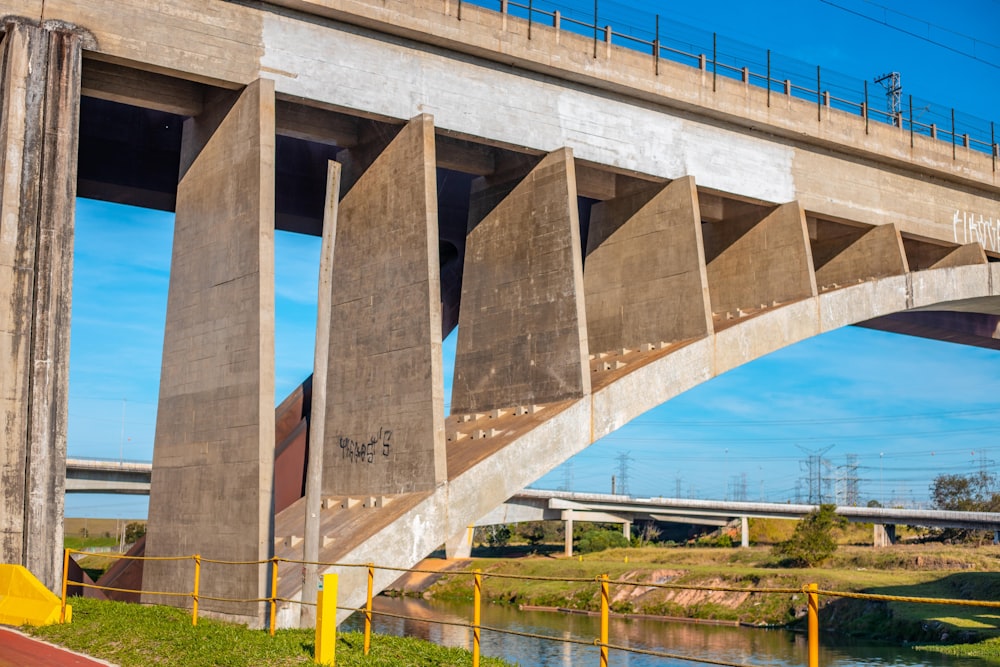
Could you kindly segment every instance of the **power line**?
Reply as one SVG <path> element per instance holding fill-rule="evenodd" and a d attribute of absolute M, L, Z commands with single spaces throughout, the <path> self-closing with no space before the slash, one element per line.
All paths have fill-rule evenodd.
<path fill-rule="evenodd" d="M 863 13 L 835 3 L 830 0 L 818 0 L 822 3 L 856 16 L 860 17 L 896 31 L 926 42 L 943 49 L 971 59 L 996 69 L 1000 69 L 1000 65 L 983 59 L 974 54 L 956 48 L 930 38 L 892 24 L 885 19 L 881 20 Z M 892 12 L 923 23 L 929 27 L 934 27 L 972 41 L 973 45 L 980 44 L 994 48 L 1000 48 L 987 42 L 935 25 L 923 19 L 918 19 L 874 3 L 868 2 L 888 12 Z"/>

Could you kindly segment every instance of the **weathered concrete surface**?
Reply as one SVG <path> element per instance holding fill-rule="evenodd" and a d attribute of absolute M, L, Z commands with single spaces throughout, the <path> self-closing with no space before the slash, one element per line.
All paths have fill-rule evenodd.
<path fill-rule="evenodd" d="M 803 209 L 794 201 L 762 213 L 751 210 L 734 218 L 706 224 L 703 231 L 712 312 L 720 316 L 738 317 L 741 312 L 814 296 L 817 290 Z"/>
<path fill-rule="evenodd" d="M 472 212 L 467 241 L 451 410 L 453 414 L 559 401 L 588 394 L 590 389 L 577 200 L 572 155 L 567 149 L 550 153 L 480 222 Z"/>
<path fill-rule="evenodd" d="M 446 479 L 441 338 L 440 289 L 438 271 L 437 208 L 433 119 L 423 115 L 411 121 L 363 173 L 340 203 L 334 247 L 325 423 L 324 494 L 393 494 L 432 489 Z"/>
<path fill-rule="evenodd" d="M 24 565 L 52 591 L 59 587 L 63 562 L 57 546 L 62 543 L 67 416 L 74 203 L 76 188 L 76 159 L 82 51 L 87 35 L 66 24 L 35 24 L 29 20 L 7 19 L 0 48 L 0 304 L 0 500 L 0 561 Z"/>
<path fill-rule="evenodd" d="M 588 236 L 584 275 L 586 298 L 588 345 L 594 353 L 625 348 L 637 349 L 644 344 L 656 345 L 705 336 L 712 330 L 699 208 L 694 178 L 683 178 L 665 186 L 655 185 L 642 191 L 597 204 L 592 209 Z"/>
<path fill-rule="evenodd" d="M 189 166 L 180 177 L 155 443 L 147 549 L 149 557 L 200 554 L 205 558 L 244 561 L 264 560 L 270 556 L 274 443 L 274 322 L 273 227 L 274 93 L 270 81 L 258 80 L 237 96 L 208 105 L 204 116 L 189 120 L 184 131 Z M 238 573 L 230 566 L 203 565 L 201 595 L 232 598 L 260 598 L 266 591 L 266 569 L 252 566 Z M 144 590 L 182 592 L 192 590 L 193 564 L 189 561 L 149 561 L 144 572 Z M 200 609 L 260 625 L 260 604 L 232 603 L 203 600 Z M 190 604 L 183 598 L 168 598 L 171 604 Z"/>

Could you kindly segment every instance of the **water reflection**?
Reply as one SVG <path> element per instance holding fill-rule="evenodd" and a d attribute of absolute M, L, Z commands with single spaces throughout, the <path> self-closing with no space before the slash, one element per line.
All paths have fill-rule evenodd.
<path fill-rule="evenodd" d="M 788 631 L 666 622 L 658 620 L 611 618 L 610 643 L 627 647 L 743 664 L 782 667 L 807 664 L 806 637 Z M 481 620 L 483 626 L 556 638 L 584 641 L 587 645 L 482 631 L 482 655 L 503 657 L 524 667 L 570 667 L 598 663 L 598 649 L 591 644 L 599 632 L 599 619 L 594 616 L 523 611 L 508 606 L 483 605 Z M 472 629 L 440 622 L 466 624 L 472 620 L 471 605 L 406 598 L 377 597 L 373 610 L 411 617 L 418 620 L 405 620 L 375 615 L 373 623 L 377 633 L 416 637 L 443 645 L 472 649 Z M 853 642 L 821 647 L 820 663 L 826 667 L 868 666 L 919 667 L 971 667 L 981 662 L 913 651 L 902 647 L 864 642 Z M 609 663 L 615 667 L 688 667 L 696 663 L 612 650 Z M 341 628 L 350 630 L 363 629 L 363 618 L 354 614 Z"/>

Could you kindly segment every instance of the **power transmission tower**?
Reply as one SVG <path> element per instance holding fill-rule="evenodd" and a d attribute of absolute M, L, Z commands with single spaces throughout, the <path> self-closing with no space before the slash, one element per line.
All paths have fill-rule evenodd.
<path fill-rule="evenodd" d="M 563 486 L 562 490 L 569 492 L 573 490 L 574 478 L 573 461 L 571 459 L 564 464 L 563 475 Z"/>
<path fill-rule="evenodd" d="M 893 124 L 899 126 L 902 118 L 901 95 L 901 73 L 893 71 L 875 78 L 874 83 L 881 85 L 886 89 L 887 111 L 891 116 L 893 120 Z"/>
<path fill-rule="evenodd" d="M 626 452 L 619 455 L 617 458 L 619 466 L 618 471 L 619 487 L 617 493 L 621 495 L 629 495 L 628 479 L 629 467 L 630 462 L 633 460 L 630 455 L 630 452 Z"/>
<path fill-rule="evenodd" d="M 811 451 L 799 446 L 797 447 L 808 454 L 807 460 L 800 462 L 800 467 L 807 470 L 806 483 L 808 494 L 807 503 L 815 505 L 822 504 L 828 495 L 825 491 L 824 485 L 829 486 L 830 478 L 822 473 L 829 463 L 823 459 L 823 455 L 835 445 L 831 445 L 819 451 Z"/>
<path fill-rule="evenodd" d="M 845 464 L 841 468 L 838 477 L 838 483 L 837 503 L 848 506 L 858 506 L 859 500 L 858 456 L 855 454 L 847 454 L 845 458 Z"/>

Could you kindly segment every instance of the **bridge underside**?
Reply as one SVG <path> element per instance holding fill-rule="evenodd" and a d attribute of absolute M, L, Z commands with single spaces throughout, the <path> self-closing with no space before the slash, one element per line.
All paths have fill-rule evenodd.
<path fill-rule="evenodd" d="M 808 143 L 793 124 L 765 138 L 733 109 L 692 120 L 692 104 L 655 106 L 648 93 L 629 95 L 618 82 L 595 93 L 575 75 L 556 91 L 548 72 L 520 74 L 475 52 L 410 46 L 360 29 L 222 1 L 209 4 L 230 19 L 223 44 L 198 34 L 231 58 L 190 58 L 163 65 L 125 51 L 134 21 L 107 40 L 118 20 L 112 0 L 95 0 L 103 9 L 102 44 L 65 23 L 9 19 L 0 46 L 0 210 L 0 399 L 5 423 L 0 558 L 28 564 L 52 588 L 58 577 L 58 520 L 37 510 L 43 505 L 60 515 L 65 439 L 73 201 L 76 194 L 176 212 L 146 553 L 241 561 L 317 555 L 320 560 L 408 567 L 564 460 L 651 408 L 714 376 L 796 341 L 860 321 L 994 340 L 1000 272 L 984 250 L 982 231 L 952 211 L 997 204 L 996 188 L 974 156 L 959 168 L 928 147 L 927 166 L 898 152 L 899 134 L 864 134 L 853 147 L 837 147 L 863 125 L 828 109 Z M 315 377 L 274 414 L 274 233 L 277 229 L 322 237 Z M 265 598 L 264 568 L 238 576 L 208 563 L 202 570 L 203 611 L 260 624 L 259 605 L 218 600 Z M 372 47 L 402 70 L 419 61 L 425 76 L 400 75 L 413 89 L 365 104 L 355 97 L 357 73 L 335 69 L 354 56 L 368 57 Z M 267 36 L 286 54 L 314 39 L 340 54 L 332 66 L 322 51 L 295 77 L 259 53 Z M 189 571 L 167 561 L 152 561 L 143 576 L 146 590 L 188 590 Z M 441 340 L 459 326 L 450 417 L 445 417 Z M 478 77 L 492 77 L 481 96 L 522 85 L 525 94 L 485 98 L 471 112 L 456 100 Z M 522 141 L 510 121 L 535 102 L 554 99 L 565 106 L 542 110 Z M 344 606 L 357 606 L 365 573 L 346 568 Z M 297 566 L 283 571 L 278 596 L 292 599 L 303 591 Z M 184 70 L 208 60 L 237 69 L 252 61 L 252 75 Z M 553 39 L 549 50 L 570 48 L 576 38 L 539 28 L 534 39 Z M 679 67 L 657 85 L 685 78 L 704 91 L 704 76 Z M 236 28 L 261 31 L 242 61 Z M 468 8 L 467 26 L 492 25 L 493 14 Z M 424 114 L 432 92 L 457 101 Z M 790 98 L 768 114 L 794 116 L 798 103 Z M 750 99 L 744 84 L 724 83 L 719 90 Z M 944 302 L 961 302 L 947 316 L 923 310 Z M 142 40 L 142 45 L 174 43 L 173 32 Z M 298 610 L 284 608 L 281 622 L 293 625 Z M 632 109 L 635 117 L 617 123 L 614 114 Z M 898 194 L 927 201 L 894 203 Z"/>

